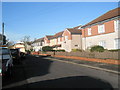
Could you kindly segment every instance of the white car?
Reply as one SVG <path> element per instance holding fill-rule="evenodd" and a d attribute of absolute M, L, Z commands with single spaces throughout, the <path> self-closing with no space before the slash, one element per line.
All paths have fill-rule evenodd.
<path fill-rule="evenodd" d="M 2 62 L 2 76 L 7 75 L 7 76 L 11 76 L 12 74 L 13 61 L 12 56 L 10 50 L 6 47 L 0 47 L 0 59 Z"/>

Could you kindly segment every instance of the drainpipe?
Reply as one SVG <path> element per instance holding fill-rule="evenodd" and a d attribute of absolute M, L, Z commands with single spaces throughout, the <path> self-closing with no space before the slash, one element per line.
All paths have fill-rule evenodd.
<path fill-rule="evenodd" d="M 85 41 L 85 51 L 86 49 L 86 40 L 85 31 L 84 29 L 84 33 Z"/>

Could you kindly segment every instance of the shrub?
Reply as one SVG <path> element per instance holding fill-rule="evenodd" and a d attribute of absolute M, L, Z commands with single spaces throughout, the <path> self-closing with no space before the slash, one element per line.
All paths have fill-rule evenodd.
<path fill-rule="evenodd" d="M 104 47 L 98 45 L 94 45 L 96 46 L 91 47 L 90 51 L 92 52 L 96 51 L 99 52 L 104 52 L 105 48 L 104 50 Z"/>
<path fill-rule="evenodd" d="M 48 46 L 44 46 L 43 48 L 42 46 L 42 49 L 44 52 L 49 51 L 53 51 L 53 47 Z"/>
<path fill-rule="evenodd" d="M 80 52 L 83 50 L 79 49 L 72 49 L 72 53 L 73 52 L 81 51 Z"/>

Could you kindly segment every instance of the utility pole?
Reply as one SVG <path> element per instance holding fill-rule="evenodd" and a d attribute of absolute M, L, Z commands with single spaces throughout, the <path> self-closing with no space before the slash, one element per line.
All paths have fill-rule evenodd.
<path fill-rule="evenodd" d="M 5 39 L 4 32 L 4 21 L 2 24 L 2 45 L 6 44 L 5 43 Z"/>
<path fill-rule="evenodd" d="M 2 24 L 2 34 L 4 37 L 4 21 Z"/>

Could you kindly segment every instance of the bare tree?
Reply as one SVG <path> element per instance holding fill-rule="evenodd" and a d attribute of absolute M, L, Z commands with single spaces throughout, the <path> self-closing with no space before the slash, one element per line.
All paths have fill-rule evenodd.
<path fill-rule="evenodd" d="M 30 36 L 24 36 L 21 41 L 22 42 L 24 43 L 25 49 L 26 51 L 28 46 L 29 45 L 31 44 L 30 40 Z"/>
<path fill-rule="evenodd" d="M 21 41 L 25 43 L 31 42 L 30 41 L 30 36 L 24 36 L 22 40 Z"/>

